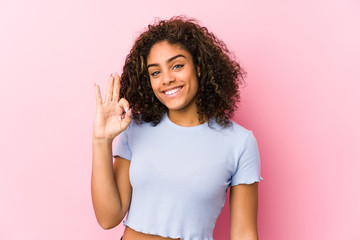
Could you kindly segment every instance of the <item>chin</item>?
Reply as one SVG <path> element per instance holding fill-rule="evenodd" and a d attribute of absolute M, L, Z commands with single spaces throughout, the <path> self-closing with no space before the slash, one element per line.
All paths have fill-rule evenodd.
<path fill-rule="evenodd" d="M 183 102 L 176 102 L 178 103 L 167 104 L 163 104 L 167 107 L 168 111 L 179 111 L 188 109 L 192 109 L 194 107 L 193 104 L 195 103 L 191 102 L 189 103 Z"/>
<path fill-rule="evenodd" d="M 185 108 L 185 106 L 180 106 L 182 105 L 178 106 L 180 105 L 164 105 L 166 106 L 168 110 L 173 111 L 177 111 Z"/>

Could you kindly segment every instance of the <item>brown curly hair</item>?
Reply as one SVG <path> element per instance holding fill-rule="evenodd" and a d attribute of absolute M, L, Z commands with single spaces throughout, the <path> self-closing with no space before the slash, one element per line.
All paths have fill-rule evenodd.
<path fill-rule="evenodd" d="M 205 27 L 199 25 L 196 20 L 187 18 L 183 16 L 177 16 L 167 20 L 161 20 L 157 21 L 152 25 L 148 25 L 148 29 L 138 37 L 126 59 L 121 76 L 121 84 L 120 97 L 127 99 L 132 109 L 133 117 L 138 123 L 145 122 L 151 122 L 154 127 L 161 121 L 163 113 L 167 112 L 167 108 L 156 97 L 152 89 L 146 61 L 151 48 L 154 44 L 164 40 L 171 44 L 175 44 L 180 46 L 189 52 L 192 56 L 195 67 L 199 67 L 201 75 L 198 79 L 199 83 L 199 87 L 196 101 L 200 122 L 204 122 L 209 119 L 214 118 L 218 124 L 224 127 L 230 124 L 229 120 L 233 115 L 238 103 L 240 100 L 239 85 L 244 84 L 245 72 L 236 61 L 232 59 L 231 54 L 224 43 L 219 39 Z"/>

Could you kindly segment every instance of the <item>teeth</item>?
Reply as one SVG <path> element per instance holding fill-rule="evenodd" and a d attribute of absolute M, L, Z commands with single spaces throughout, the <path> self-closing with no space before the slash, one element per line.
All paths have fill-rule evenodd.
<path fill-rule="evenodd" d="M 180 91 L 181 88 L 178 88 L 168 91 L 165 92 L 166 95 L 170 95 L 175 93 L 179 91 Z"/>

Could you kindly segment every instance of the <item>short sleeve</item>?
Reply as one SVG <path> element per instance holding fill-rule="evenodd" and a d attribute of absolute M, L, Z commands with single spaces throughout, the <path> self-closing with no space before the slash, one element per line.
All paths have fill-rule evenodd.
<path fill-rule="evenodd" d="M 247 136 L 245 140 L 243 145 L 243 149 L 234 172 L 231 179 L 231 186 L 242 184 L 250 184 L 255 182 L 259 182 L 264 179 L 260 175 L 260 159 L 258 147 L 256 139 L 251 130 Z"/>
<path fill-rule="evenodd" d="M 118 156 L 128 160 L 131 160 L 131 156 L 132 156 L 131 150 L 129 146 L 129 138 L 131 122 L 130 124 L 126 130 L 125 130 L 118 135 L 118 139 L 113 150 L 113 157 L 114 157 Z"/>

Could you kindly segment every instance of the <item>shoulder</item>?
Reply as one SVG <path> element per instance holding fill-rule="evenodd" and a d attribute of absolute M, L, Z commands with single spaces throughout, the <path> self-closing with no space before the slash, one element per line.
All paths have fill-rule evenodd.
<path fill-rule="evenodd" d="M 211 121 L 210 124 L 208 132 L 216 139 L 217 143 L 218 144 L 222 144 L 227 146 L 228 148 L 233 149 L 239 149 L 240 152 L 247 144 L 247 142 L 253 138 L 253 134 L 252 131 L 235 122 L 236 121 L 230 121 L 230 125 L 226 127 L 224 127 L 216 123 L 216 121 Z"/>
<path fill-rule="evenodd" d="M 246 128 L 239 124 L 234 121 L 231 120 L 230 123 L 231 121 L 231 128 L 233 129 L 231 129 L 234 133 L 244 135 L 246 136 L 247 135 L 251 132 L 252 132 L 252 131 Z"/>
<path fill-rule="evenodd" d="M 229 126 L 223 127 L 216 123 L 216 121 L 212 120 L 210 123 L 210 127 L 215 128 L 213 129 L 219 132 L 220 132 L 229 136 L 238 137 L 236 138 L 242 137 L 246 138 L 248 135 L 252 133 L 252 131 L 246 128 L 232 120 L 230 120 L 230 122 Z"/>

